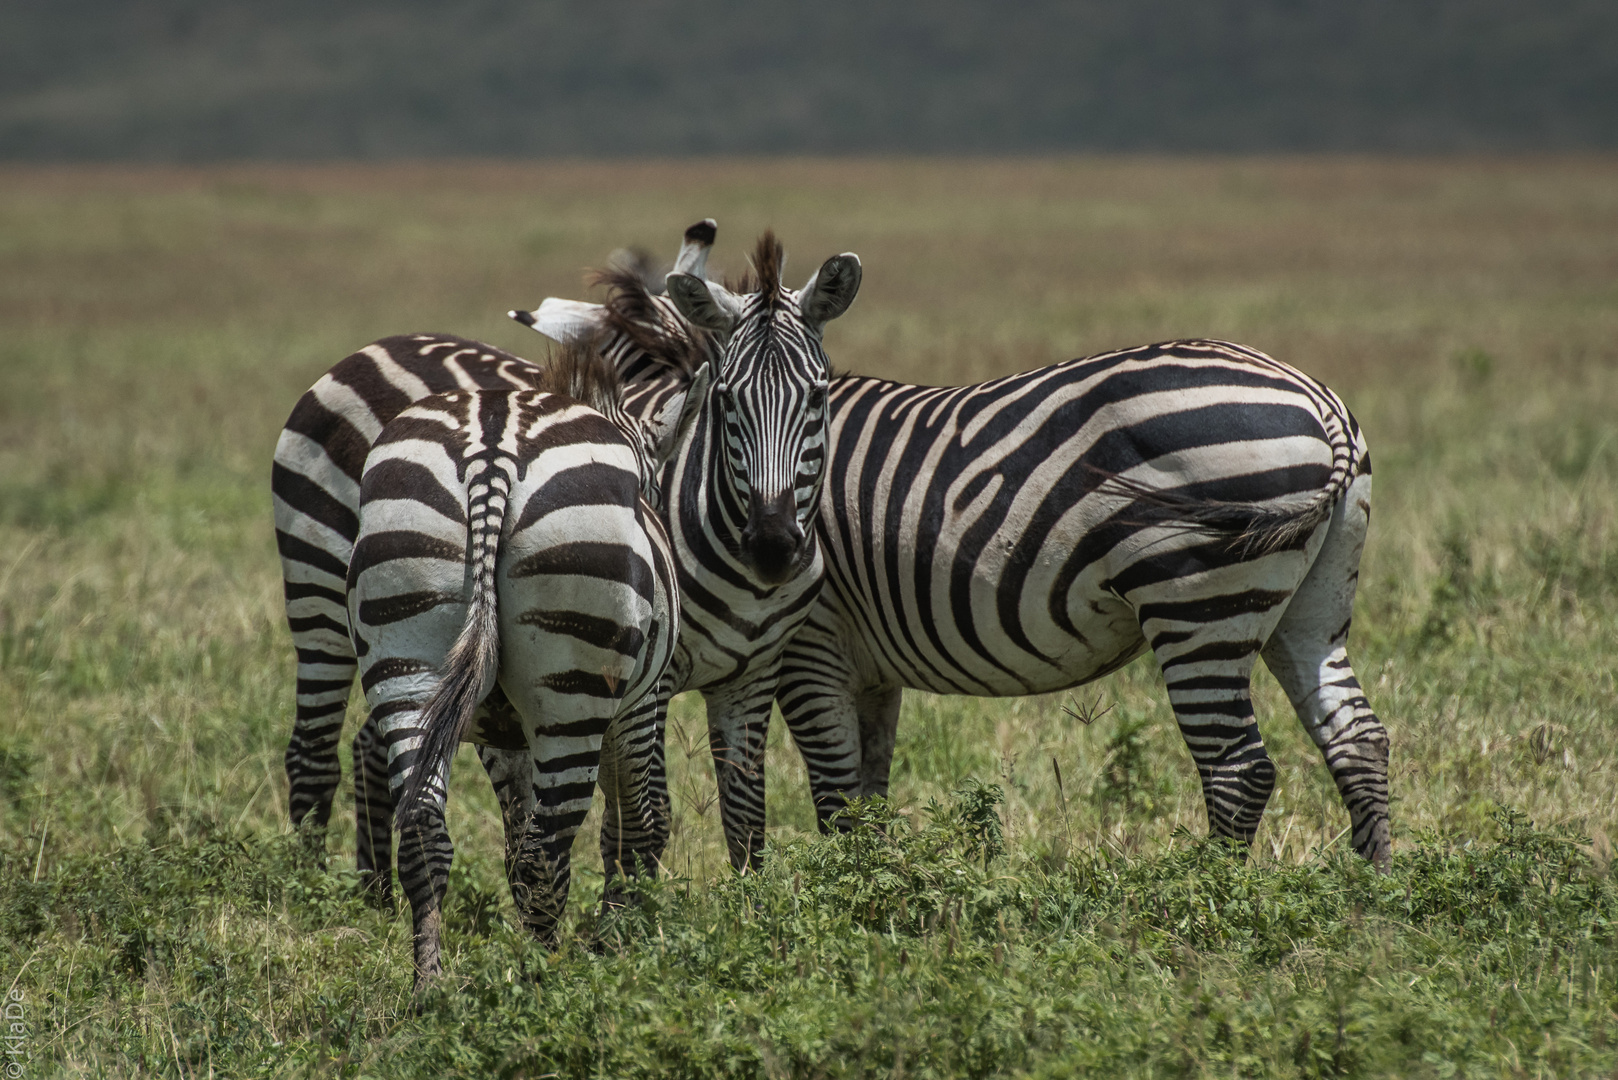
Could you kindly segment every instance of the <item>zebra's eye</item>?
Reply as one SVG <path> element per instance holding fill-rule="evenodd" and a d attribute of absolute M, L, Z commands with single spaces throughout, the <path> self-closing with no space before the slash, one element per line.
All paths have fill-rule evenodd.
<path fill-rule="evenodd" d="M 817 384 L 811 388 L 808 397 L 808 405 L 811 410 L 819 410 L 824 407 L 827 390 L 826 384 Z"/>

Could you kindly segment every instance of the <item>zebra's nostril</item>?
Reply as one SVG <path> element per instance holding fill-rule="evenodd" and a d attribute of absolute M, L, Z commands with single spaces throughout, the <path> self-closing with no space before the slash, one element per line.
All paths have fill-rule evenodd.
<path fill-rule="evenodd" d="M 750 501 L 748 522 L 742 533 L 742 545 L 747 559 L 757 577 L 766 584 L 780 584 L 791 576 L 801 556 L 804 542 L 804 533 L 798 522 L 793 494 L 789 491 L 768 499 L 762 499 L 755 494 Z"/>
<path fill-rule="evenodd" d="M 757 577 L 766 584 L 781 584 L 791 577 L 800 557 L 802 547 L 801 540 L 782 533 L 769 535 L 755 541 L 749 548 L 750 562 Z"/>

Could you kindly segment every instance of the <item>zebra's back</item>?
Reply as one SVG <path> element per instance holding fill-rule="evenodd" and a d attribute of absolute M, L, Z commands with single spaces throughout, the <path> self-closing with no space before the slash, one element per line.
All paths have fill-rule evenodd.
<path fill-rule="evenodd" d="M 840 380 L 832 390 L 831 459 L 820 522 L 832 600 L 860 630 L 874 677 L 939 692 L 1003 695 L 1059 690 L 1090 680 L 1135 656 L 1145 644 L 1126 596 L 1149 581 L 1181 581 L 1188 597 L 1216 567 L 1238 560 L 1223 539 L 1153 520 L 1128 493 L 1139 486 L 1228 503 L 1288 504 L 1321 496 L 1345 470 L 1366 460 L 1354 423 L 1335 395 L 1308 377 L 1261 354 L 1221 342 L 1174 342 L 1078 360 L 971 387 L 915 387 L 856 377 Z"/>

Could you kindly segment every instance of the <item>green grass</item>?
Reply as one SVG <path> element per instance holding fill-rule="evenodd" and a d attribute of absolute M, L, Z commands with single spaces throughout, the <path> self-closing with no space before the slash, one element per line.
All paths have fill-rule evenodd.
<path fill-rule="evenodd" d="M 824 162 L 285 169 L 0 171 L 0 977 L 23 994 L 33 1075 L 977 1076 L 981 1075 L 1608 1076 L 1618 1065 L 1613 835 L 1618 835 L 1618 165 L 1602 160 L 1425 163 L 1352 160 Z M 578 295 L 578 271 L 627 241 L 668 252 L 683 225 L 710 213 L 721 221 L 719 263 L 734 268 L 758 227 L 778 227 L 801 274 L 840 249 L 865 259 L 866 291 L 827 343 L 839 366 L 920 381 L 970 380 L 1103 348 L 1196 333 L 1233 337 L 1300 365 L 1341 391 L 1369 434 L 1378 486 L 1353 641 L 1357 670 L 1393 738 L 1394 871 L 1379 879 L 1341 849 L 1346 818 L 1318 757 L 1265 672 L 1254 689 L 1280 783 L 1247 863 L 1205 842 L 1201 796 L 1155 672 L 1140 662 L 1072 696 L 991 701 L 907 695 L 889 805 L 866 808 L 874 829 L 833 842 L 815 838 L 802 769 L 777 723 L 769 763 L 772 856 L 761 875 L 738 881 L 726 869 L 699 700 L 676 702 L 669 744 L 675 816 L 668 871 L 639 909 L 598 924 L 599 861 L 588 825 L 562 948 L 544 955 L 518 935 L 500 871 L 498 812 L 469 751 L 457 764 L 446 989 L 413 1010 L 406 918 L 368 909 L 353 896 L 351 798 L 341 795 L 325 869 L 287 829 L 281 759 L 291 714 L 292 667 L 269 521 L 268 463 L 276 432 L 298 394 L 340 355 L 386 332 L 450 329 L 535 355 L 537 340 L 500 314 L 549 294 Z M 1086 726 L 1065 711 L 1091 705 L 1112 710 Z"/>

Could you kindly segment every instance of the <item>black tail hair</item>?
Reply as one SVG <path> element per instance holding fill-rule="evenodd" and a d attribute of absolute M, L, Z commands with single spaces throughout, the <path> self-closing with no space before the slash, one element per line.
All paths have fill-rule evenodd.
<path fill-rule="evenodd" d="M 1225 538 L 1229 547 L 1246 559 L 1297 546 L 1330 517 L 1353 478 L 1352 456 L 1347 460 L 1338 459 L 1325 485 L 1305 501 L 1289 506 L 1222 500 L 1170 488 L 1158 488 L 1087 463 L 1084 468 L 1099 481 L 1093 491 L 1126 496 L 1133 501 L 1115 515 L 1115 521 L 1134 526 L 1176 526 Z"/>

